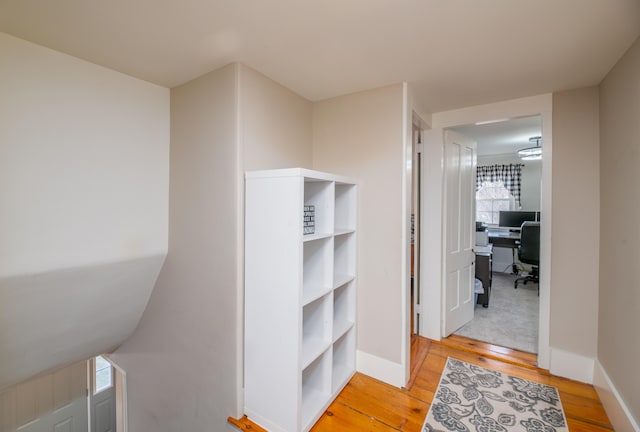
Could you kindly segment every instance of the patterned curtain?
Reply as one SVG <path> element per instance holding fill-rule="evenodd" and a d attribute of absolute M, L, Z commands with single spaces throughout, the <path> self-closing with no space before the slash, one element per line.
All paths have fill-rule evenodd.
<path fill-rule="evenodd" d="M 521 172 L 522 164 L 513 164 L 503 165 L 495 164 L 497 165 L 481 166 L 477 166 L 476 183 L 476 193 L 484 182 L 493 182 L 502 181 L 505 187 L 511 194 L 514 198 L 518 208 L 520 205 L 521 179 Z"/>

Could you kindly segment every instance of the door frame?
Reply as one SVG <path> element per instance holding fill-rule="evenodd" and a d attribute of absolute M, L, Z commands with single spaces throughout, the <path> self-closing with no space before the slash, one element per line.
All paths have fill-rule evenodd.
<path fill-rule="evenodd" d="M 424 133 L 430 126 L 421 116 L 416 108 L 413 94 L 408 83 L 403 81 L 402 88 L 402 191 L 402 209 L 401 242 L 402 247 L 401 258 L 400 303 L 401 307 L 400 344 L 400 357 L 399 370 L 394 364 L 389 370 L 388 375 L 394 377 L 384 381 L 402 388 L 410 380 L 411 358 L 411 321 L 413 317 L 411 313 L 410 278 L 411 268 L 410 238 L 411 222 L 411 206 L 414 198 L 412 194 L 413 168 L 413 136 L 414 124 L 421 132 L 421 136 L 424 137 Z M 424 174 L 424 152 L 422 162 L 422 171 Z M 421 223 L 425 219 L 421 215 Z M 421 295 L 425 290 L 421 288 Z"/>
<path fill-rule="evenodd" d="M 125 370 L 115 363 L 109 354 L 103 356 L 110 362 L 114 369 L 115 375 L 114 379 L 116 386 L 116 432 L 128 432 L 128 413 L 127 409 L 128 405 L 127 398 L 127 375 Z"/>
<path fill-rule="evenodd" d="M 127 393 L 127 382 L 126 371 L 113 361 L 111 354 L 102 354 L 102 357 L 110 363 L 113 369 L 113 382 L 115 393 L 116 417 L 116 432 L 128 432 Z M 87 359 L 87 409 L 88 431 L 92 432 L 91 405 L 91 399 L 93 391 L 95 376 L 95 357 Z"/>
<path fill-rule="evenodd" d="M 422 293 L 421 286 L 421 248 L 422 208 L 421 203 L 422 195 L 421 190 L 422 186 L 423 152 L 424 132 L 425 128 L 422 120 L 414 111 L 413 116 L 413 125 L 412 174 L 412 208 L 411 212 L 412 222 L 411 245 L 413 246 L 411 263 L 412 269 L 412 274 L 411 289 L 414 296 L 412 301 L 411 326 L 410 335 L 416 334 L 420 334 L 420 327 L 419 317 L 421 314 L 421 301 L 420 297 Z"/>
<path fill-rule="evenodd" d="M 421 272 L 423 276 L 422 293 L 421 335 L 439 341 L 442 335 L 443 285 L 443 186 L 444 180 L 443 159 L 444 129 L 478 123 L 496 121 L 528 116 L 540 115 L 542 120 L 542 139 L 544 146 L 542 169 L 541 210 L 545 215 L 544 222 L 541 226 L 540 277 L 540 299 L 538 343 L 538 366 L 547 370 L 550 365 L 550 352 L 549 343 L 551 250 L 552 211 L 552 93 L 441 112 L 432 114 L 432 129 L 425 133 L 423 160 L 424 164 L 422 211 L 423 219 Z"/>

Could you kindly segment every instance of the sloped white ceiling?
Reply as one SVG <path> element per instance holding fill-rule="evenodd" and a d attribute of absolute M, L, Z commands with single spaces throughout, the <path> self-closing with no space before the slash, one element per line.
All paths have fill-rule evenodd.
<path fill-rule="evenodd" d="M 330 0 L 313 2 L 304 0 L 181 0 L 122 0 L 100 1 L 72 0 L 4 0 L 0 5 L 0 30 L 148 81 L 169 87 L 175 86 L 233 61 L 244 62 L 312 101 L 406 80 L 411 83 L 424 110 L 432 112 L 524 96 L 597 84 L 640 34 L 640 2 L 636 0 L 491 0 L 475 1 L 453 0 Z"/>
<path fill-rule="evenodd" d="M 135 79 L 58 52 L 0 33 L 0 370 L 0 390 L 35 374 L 72 363 L 114 349 L 134 331 L 149 299 L 168 249 L 169 157 L 169 91 L 165 88 Z"/>

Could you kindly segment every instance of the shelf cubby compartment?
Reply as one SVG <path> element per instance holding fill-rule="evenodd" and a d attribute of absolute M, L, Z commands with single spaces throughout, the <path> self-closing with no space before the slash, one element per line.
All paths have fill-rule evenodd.
<path fill-rule="evenodd" d="M 355 252 L 356 244 L 355 233 L 349 233 L 335 236 L 334 241 L 333 266 L 333 277 L 334 287 L 340 286 L 345 282 L 354 278 L 355 274 L 355 268 L 356 264 L 355 259 Z"/>
<path fill-rule="evenodd" d="M 342 337 L 347 331 L 353 328 L 355 320 L 355 282 L 352 281 L 341 286 L 334 291 L 333 296 L 333 319 L 332 340 L 335 341 Z"/>
<path fill-rule="evenodd" d="M 322 413 L 322 411 L 327 402 L 332 390 L 331 385 L 332 381 L 331 372 L 332 361 L 331 350 L 327 350 L 323 354 L 304 369 L 302 373 L 302 392 L 301 396 L 302 400 L 301 419 L 302 430 L 307 431 Z"/>
<path fill-rule="evenodd" d="M 343 387 L 355 372 L 355 329 L 353 327 L 333 344 L 332 355 L 332 392 L 336 392 Z"/>
<path fill-rule="evenodd" d="M 304 306 L 302 311 L 303 325 L 302 358 L 302 368 L 304 368 L 312 362 L 329 347 L 332 341 L 332 305 L 333 294 L 330 292 L 324 296 Z"/>
<path fill-rule="evenodd" d="M 339 287 L 355 279 L 354 275 L 343 274 L 339 274 L 334 277 L 334 281 L 333 286 L 335 288 Z"/>
<path fill-rule="evenodd" d="M 332 284 L 333 280 L 333 238 L 329 237 L 303 243 L 303 280 L 302 305 L 305 305 L 327 293 L 333 288 Z"/>
<path fill-rule="evenodd" d="M 352 184 L 336 183 L 335 186 L 335 232 L 337 233 L 354 231 L 356 226 L 356 186 Z"/>
<path fill-rule="evenodd" d="M 305 177 L 304 186 L 304 206 L 314 205 L 315 230 L 314 234 L 308 234 L 304 237 L 322 237 L 334 233 L 334 217 L 333 219 L 335 205 L 334 200 L 334 183 L 330 181 L 322 181 Z"/>

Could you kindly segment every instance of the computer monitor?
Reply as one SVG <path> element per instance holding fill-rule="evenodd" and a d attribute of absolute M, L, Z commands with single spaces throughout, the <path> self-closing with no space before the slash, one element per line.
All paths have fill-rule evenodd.
<path fill-rule="evenodd" d="M 523 222 L 528 221 L 534 221 L 539 220 L 539 212 L 531 211 L 499 211 L 499 227 L 507 228 L 512 229 L 520 229 Z"/>

